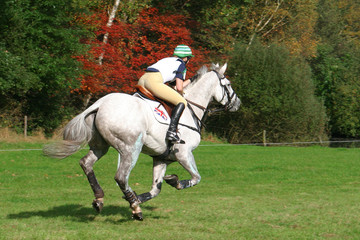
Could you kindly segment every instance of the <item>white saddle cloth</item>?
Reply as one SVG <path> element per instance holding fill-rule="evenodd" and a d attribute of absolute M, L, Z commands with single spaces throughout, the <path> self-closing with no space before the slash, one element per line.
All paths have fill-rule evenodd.
<path fill-rule="evenodd" d="M 134 96 L 136 96 L 140 98 L 145 101 L 152 111 L 153 113 L 153 115 L 157 121 L 163 124 L 170 124 L 170 117 L 163 105 L 156 101 L 145 98 L 139 94 L 135 92 Z"/>

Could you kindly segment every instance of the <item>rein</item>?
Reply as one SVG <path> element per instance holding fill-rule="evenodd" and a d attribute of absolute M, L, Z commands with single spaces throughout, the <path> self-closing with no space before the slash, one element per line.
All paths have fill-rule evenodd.
<path fill-rule="evenodd" d="M 196 115 L 193 109 L 190 105 L 191 104 L 201 109 L 201 110 L 206 111 L 206 108 L 202 107 L 202 106 L 195 103 L 186 99 L 187 102 L 190 103 L 189 105 L 188 103 L 188 107 L 190 111 L 196 126 L 196 128 L 194 127 L 189 126 L 185 124 L 179 123 L 179 125 L 186 127 L 200 134 L 201 136 L 201 132 L 202 126 L 204 126 L 205 125 L 203 121 L 204 117 L 201 119 Z"/>
<path fill-rule="evenodd" d="M 206 108 L 196 103 L 191 101 L 191 100 L 186 99 L 187 102 L 195 106 L 204 111 L 206 110 Z"/>

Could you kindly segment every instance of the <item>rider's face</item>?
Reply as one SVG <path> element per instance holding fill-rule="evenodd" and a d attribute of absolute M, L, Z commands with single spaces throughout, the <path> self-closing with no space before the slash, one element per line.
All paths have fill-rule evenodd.
<path fill-rule="evenodd" d="M 183 58 L 183 60 L 185 63 L 186 65 L 188 63 L 191 58 L 192 57 L 187 57 Z"/>

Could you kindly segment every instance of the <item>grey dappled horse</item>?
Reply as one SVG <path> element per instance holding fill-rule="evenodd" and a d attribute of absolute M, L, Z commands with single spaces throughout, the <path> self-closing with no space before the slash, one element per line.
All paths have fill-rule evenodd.
<path fill-rule="evenodd" d="M 170 144 L 164 139 L 169 125 L 159 123 L 154 117 L 152 111 L 144 100 L 135 96 L 122 93 L 115 93 L 109 94 L 99 99 L 90 107 L 70 121 L 65 127 L 62 141 L 44 146 L 44 153 L 49 156 L 59 158 L 64 158 L 78 151 L 84 144 L 88 144 L 90 148 L 89 152 L 80 160 L 80 164 L 87 177 L 95 196 L 93 206 L 99 213 L 103 207 L 103 201 L 104 193 L 97 180 L 93 170 L 94 163 L 107 153 L 110 145 L 119 152 L 119 165 L 115 177 L 117 183 L 124 194 L 124 198 L 130 203 L 134 219 L 143 220 L 140 204 L 153 198 L 160 193 L 163 180 L 177 189 L 184 189 L 198 184 L 201 178 L 196 165 L 192 152 L 199 144 L 201 139 L 200 134 L 201 120 L 209 103 L 213 99 L 225 106 L 226 110 L 237 111 L 241 103 L 231 87 L 230 82 L 224 75 L 227 65 L 220 67 L 213 64 L 213 70 L 208 72 L 206 67 L 201 68 L 196 79 L 184 89 L 184 95 L 188 102 L 188 106 L 181 117 L 179 127 L 179 135 L 186 144 Z M 138 195 L 132 190 L 128 183 L 131 171 L 135 165 L 141 152 L 153 157 L 153 184 L 149 192 Z M 177 175 L 168 175 L 164 177 L 168 165 L 176 160 L 192 175 L 190 180 L 178 180 Z"/>

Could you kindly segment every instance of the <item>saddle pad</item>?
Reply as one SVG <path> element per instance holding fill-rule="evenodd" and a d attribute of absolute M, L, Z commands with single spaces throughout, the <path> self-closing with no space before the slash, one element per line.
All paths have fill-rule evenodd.
<path fill-rule="evenodd" d="M 156 101 L 145 98 L 139 94 L 135 92 L 134 96 L 138 97 L 145 101 L 152 111 L 154 116 L 157 121 L 163 124 L 170 124 L 170 117 L 163 105 Z"/>

